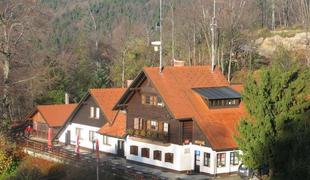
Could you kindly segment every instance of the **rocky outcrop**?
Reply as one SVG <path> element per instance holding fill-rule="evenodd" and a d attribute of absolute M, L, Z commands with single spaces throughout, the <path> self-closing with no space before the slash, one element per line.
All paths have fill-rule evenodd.
<path fill-rule="evenodd" d="M 258 48 L 257 47 L 258 53 L 262 56 L 269 57 L 273 54 L 277 47 L 281 46 L 288 50 L 293 51 L 298 51 L 302 50 L 302 51 L 307 49 L 307 45 L 309 45 L 310 39 L 310 33 L 303 32 L 301 33 L 296 33 L 295 36 L 291 37 L 281 37 L 280 35 L 276 35 L 271 37 L 265 38 L 261 38 L 257 39 L 255 43 Z"/>

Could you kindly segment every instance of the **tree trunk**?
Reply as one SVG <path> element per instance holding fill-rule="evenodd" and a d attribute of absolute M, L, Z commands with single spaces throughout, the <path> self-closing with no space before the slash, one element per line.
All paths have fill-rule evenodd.
<path fill-rule="evenodd" d="M 3 107 L 2 109 L 3 117 L 4 120 L 9 120 L 9 87 L 9 79 L 10 63 L 9 64 L 10 59 L 10 55 L 6 55 L 5 60 L 4 58 L 3 73 L 3 80 L 4 84 L 3 91 L 2 101 Z"/>
<path fill-rule="evenodd" d="M 272 2 L 272 29 L 274 32 L 275 28 L 275 0 L 272 0 L 271 4 Z"/>
<path fill-rule="evenodd" d="M 231 68 L 232 62 L 233 48 L 233 40 L 231 42 L 230 49 L 230 53 L 229 57 L 230 55 L 229 61 L 228 70 L 228 74 L 227 78 L 228 82 L 231 82 Z"/>

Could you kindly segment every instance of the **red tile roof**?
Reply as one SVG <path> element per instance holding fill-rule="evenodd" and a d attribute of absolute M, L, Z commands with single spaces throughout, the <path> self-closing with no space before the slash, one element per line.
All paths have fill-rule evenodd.
<path fill-rule="evenodd" d="M 194 66 L 188 67 L 165 67 L 162 73 L 158 73 L 158 68 L 151 67 L 143 68 L 146 75 L 151 81 L 162 97 L 167 106 L 168 109 L 176 119 L 191 118 L 196 121 L 202 131 L 207 138 L 213 149 L 217 150 L 226 149 L 237 148 L 237 145 L 233 137 L 236 133 L 236 126 L 241 117 L 245 115 L 245 109 L 243 104 L 236 108 L 210 109 L 208 107 L 200 96 L 192 90 L 192 88 L 203 87 L 216 87 L 229 86 L 238 91 L 242 90 L 242 86 L 230 86 L 225 77 L 218 68 L 213 73 L 210 66 Z"/>
<path fill-rule="evenodd" d="M 103 134 L 115 137 L 122 137 L 125 135 L 126 131 L 126 116 L 124 113 L 117 111 L 112 111 L 113 107 L 125 91 L 127 89 L 123 88 L 109 88 L 105 89 L 90 89 L 89 91 L 90 93 L 94 98 L 98 104 L 106 118 L 107 118 L 108 122 L 103 126 L 101 128 L 98 132 L 101 134 Z"/>
<path fill-rule="evenodd" d="M 117 116 L 113 122 L 109 122 L 107 123 L 103 126 L 101 128 L 98 132 L 101 134 L 106 135 L 110 135 L 108 136 L 123 138 L 126 134 L 126 115 L 122 113 L 124 112 L 119 112 Z"/>
<path fill-rule="evenodd" d="M 45 121 L 49 126 L 50 127 L 59 127 L 63 126 L 66 121 L 69 117 L 75 108 L 76 108 L 77 104 L 59 104 L 55 105 L 37 105 L 36 110 L 35 112 L 39 112 L 42 116 Z M 35 114 L 35 113 L 29 117 L 32 118 Z"/>

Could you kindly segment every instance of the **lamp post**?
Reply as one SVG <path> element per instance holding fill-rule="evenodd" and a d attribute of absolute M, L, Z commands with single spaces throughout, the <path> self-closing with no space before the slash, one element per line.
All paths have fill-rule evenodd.
<path fill-rule="evenodd" d="M 160 41 L 155 41 L 150 43 L 154 46 L 154 51 L 157 52 L 159 48 L 160 57 L 159 68 L 159 73 L 162 73 L 163 66 L 162 57 L 162 43 L 163 45 L 162 40 L 162 0 L 160 0 L 160 19 L 159 23 L 160 35 Z"/>

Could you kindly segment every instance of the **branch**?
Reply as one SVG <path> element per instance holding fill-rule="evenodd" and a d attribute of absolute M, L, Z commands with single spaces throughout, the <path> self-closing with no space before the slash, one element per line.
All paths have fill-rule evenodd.
<path fill-rule="evenodd" d="M 33 76 L 33 77 L 21 80 L 11 83 L 11 85 L 17 84 L 20 83 L 29 81 L 34 79 L 38 77 L 37 76 Z"/>
<path fill-rule="evenodd" d="M 10 28 L 9 30 L 8 37 L 9 39 L 10 37 L 11 31 L 12 31 L 14 27 L 20 26 L 21 27 L 21 31 L 19 35 L 14 43 L 15 47 L 16 46 L 18 42 L 23 35 L 24 31 L 24 27 L 22 23 L 13 23 Z"/>

